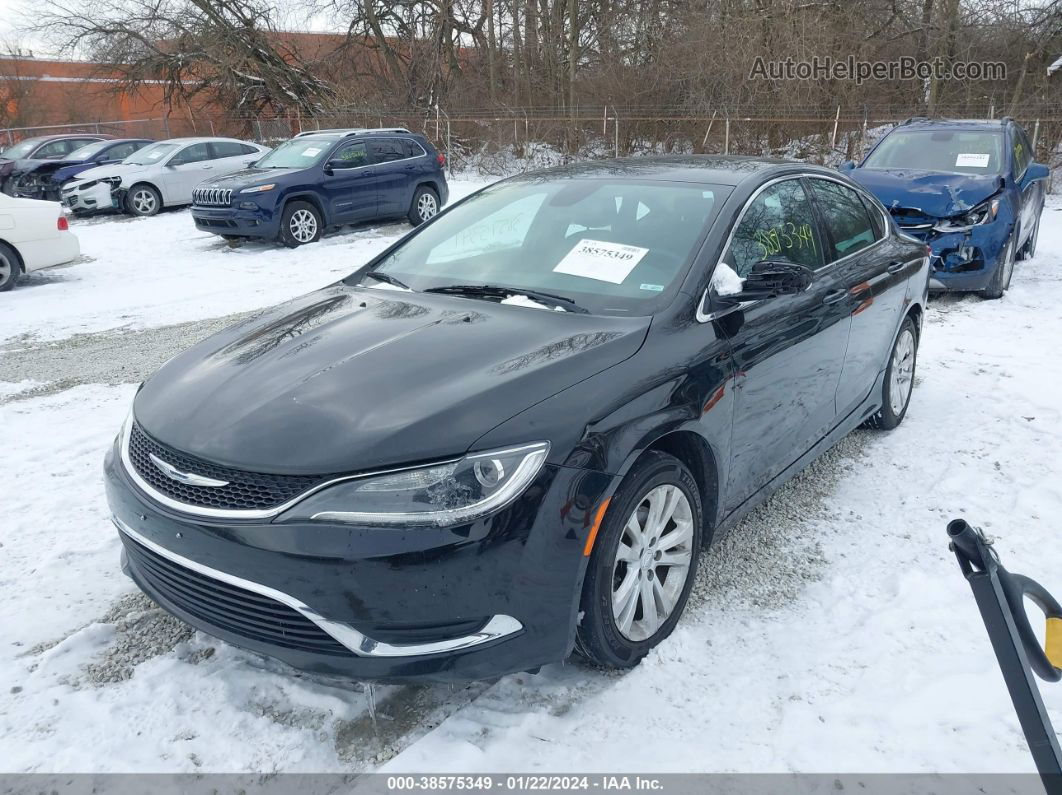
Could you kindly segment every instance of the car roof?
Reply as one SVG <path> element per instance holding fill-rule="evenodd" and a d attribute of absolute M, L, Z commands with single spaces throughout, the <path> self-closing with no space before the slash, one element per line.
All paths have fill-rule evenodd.
<path fill-rule="evenodd" d="M 93 137 L 102 140 L 109 140 L 114 137 L 108 134 L 90 132 L 83 132 L 79 133 L 74 133 L 54 134 L 32 137 L 23 139 L 15 143 L 33 142 L 42 143 L 54 140 L 63 140 L 71 138 L 76 138 Z"/>
<path fill-rule="evenodd" d="M 417 135 L 406 128 L 393 127 L 395 128 L 343 128 L 316 130 L 309 130 L 298 133 L 292 138 L 299 139 L 321 139 L 336 140 L 347 137 L 353 137 L 365 135 L 394 136 L 406 136 Z"/>
<path fill-rule="evenodd" d="M 898 125 L 894 130 L 909 129 L 936 130 L 961 129 L 991 131 L 1003 131 L 1008 124 L 1014 122 L 1009 116 L 1001 119 L 933 119 L 916 117 L 907 120 Z"/>
<path fill-rule="evenodd" d="M 528 178 L 537 179 L 544 175 L 551 175 L 560 178 L 601 178 L 612 177 L 734 186 L 750 181 L 759 182 L 771 177 L 791 173 L 821 174 L 836 179 L 839 173 L 834 170 L 796 161 L 773 158 L 717 155 L 662 155 L 581 162 L 552 168 L 528 174 Z M 521 176 L 512 179 L 519 181 Z"/>
<path fill-rule="evenodd" d="M 202 136 L 200 137 L 178 137 L 155 141 L 154 143 L 187 145 L 188 144 L 214 142 L 237 142 L 235 143 L 258 145 L 251 142 L 233 138 L 209 136 Z"/>

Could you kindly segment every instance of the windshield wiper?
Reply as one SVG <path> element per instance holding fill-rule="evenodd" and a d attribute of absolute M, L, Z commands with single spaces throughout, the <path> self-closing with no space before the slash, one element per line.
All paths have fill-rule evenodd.
<path fill-rule="evenodd" d="M 498 285 L 459 285 L 428 288 L 423 292 L 473 296 L 499 297 L 503 299 L 515 295 L 524 296 L 543 304 L 578 313 L 590 313 L 587 309 L 581 306 L 571 298 L 546 292 L 522 288 L 509 287 Z"/>
<path fill-rule="evenodd" d="M 402 289 L 412 291 L 412 288 L 396 278 L 386 273 L 374 270 L 373 270 L 363 274 L 366 276 Z"/>

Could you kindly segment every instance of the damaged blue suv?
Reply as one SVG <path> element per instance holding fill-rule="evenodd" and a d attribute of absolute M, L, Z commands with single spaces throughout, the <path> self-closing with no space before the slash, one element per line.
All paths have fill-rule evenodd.
<path fill-rule="evenodd" d="M 1008 116 L 1000 120 L 932 120 L 920 118 L 906 120 L 880 139 L 858 166 L 850 161 L 840 168 L 875 194 L 904 232 L 926 242 L 932 251 L 930 289 L 979 292 L 986 298 L 1000 298 L 1009 286 L 1016 260 L 1034 256 L 1049 167 L 1033 161 L 1034 151 L 1024 130 Z"/>
<path fill-rule="evenodd" d="M 304 132 L 275 148 L 250 168 L 201 183 L 193 192 L 192 216 L 198 229 L 232 240 L 248 238 L 275 239 L 291 248 L 318 240 L 327 228 L 384 218 L 406 217 L 415 226 L 433 217 L 448 198 L 448 187 L 443 171 L 445 160 L 425 137 L 402 128 L 324 130 Z"/>

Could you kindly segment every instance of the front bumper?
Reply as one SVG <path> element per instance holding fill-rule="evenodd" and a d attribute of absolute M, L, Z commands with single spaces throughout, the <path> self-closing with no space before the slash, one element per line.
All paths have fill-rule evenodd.
<path fill-rule="evenodd" d="M 73 186 L 63 189 L 61 196 L 61 200 L 64 206 L 75 212 L 88 212 L 116 210 L 120 208 L 120 202 L 116 192 L 113 188 L 112 184 L 101 181 L 87 188 Z"/>
<path fill-rule="evenodd" d="M 273 239 L 278 236 L 280 219 L 278 215 L 262 208 L 246 209 L 193 204 L 191 211 L 195 226 L 202 231 L 228 236 L 253 237 Z"/>
<path fill-rule="evenodd" d="M 981 291 L 987 287 L 1001 262 L 1009 234 L 1009 224 L 999 220 L 993 223 L 973 227 L 967 231 L 942 233 L 931 230 L 914 236 L 931 246 L 931 263 L 930 288 L 934 291 Z M 904 229 L 909 235 L 912 230 Z"/>
<path fill-rule="evenodd" d="M 138 586 L 168 611 L 212 636 L 317 673 L 375 680 L 461 681 L 494 677 L 564 659 L 572 648 L 585 558 L 582 553 L 594 510 L 611 483 L 611 475 L 548 465 L 518 501 L 498 514 L 468 525 L 448 528 L 371 528 L 284 519 L 222 522 L 177 514 L 155 502 L 130 480 L 116 445 L 104 464 L 108 501 L 125 548 L 125 567 Z"/>

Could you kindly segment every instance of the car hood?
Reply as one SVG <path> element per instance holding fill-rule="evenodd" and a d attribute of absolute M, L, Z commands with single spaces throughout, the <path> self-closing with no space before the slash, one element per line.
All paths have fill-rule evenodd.
<path fill-rule="evenodd" d="M 643 343 L 651 319 L 590 316 L 439 295 L 339 285 L 315 292 L 217 334 L 172 359 L 145 383 L 135 399 L 134 414 L 145 431 L 162 443 L 194 456 L 237 469 L 290 474 L 348 473 L 449 457 L 465 452 L 482 435 L 523 410 L 632 356 Z"/>
<path fill-rule="evenodd" d="M 261 184 L 271 179 L 284 177 L 305 170 L 296 168 L 287 169 L 271 168 L 267 169 L 247 168 L 234 173 L 205 180 L 203 184 L 212 187 L 235 189 Z"/>
<path fill-rule="evenodd" d="M 888 208 L 916 208 L 926 215 L 942 218 L 948 218 L 968 211 L 999 190 L 1001 178 L 997 175 L 970 175 L 923 171 L 910 169 L 879 169 L 857 168 L 847 173 L 850 177 L 866 187 Z"/>
<path fill-rule="evenodd" d="M 115 164 L 99 166 L 88 169 L 78 174 L 79 181 L 86 180 L 96 180 L 109 177 L 120 177 L 125 178 L 148 170 L 153 166 L 148 166 L 129 164 L 120 164 Z"/>

